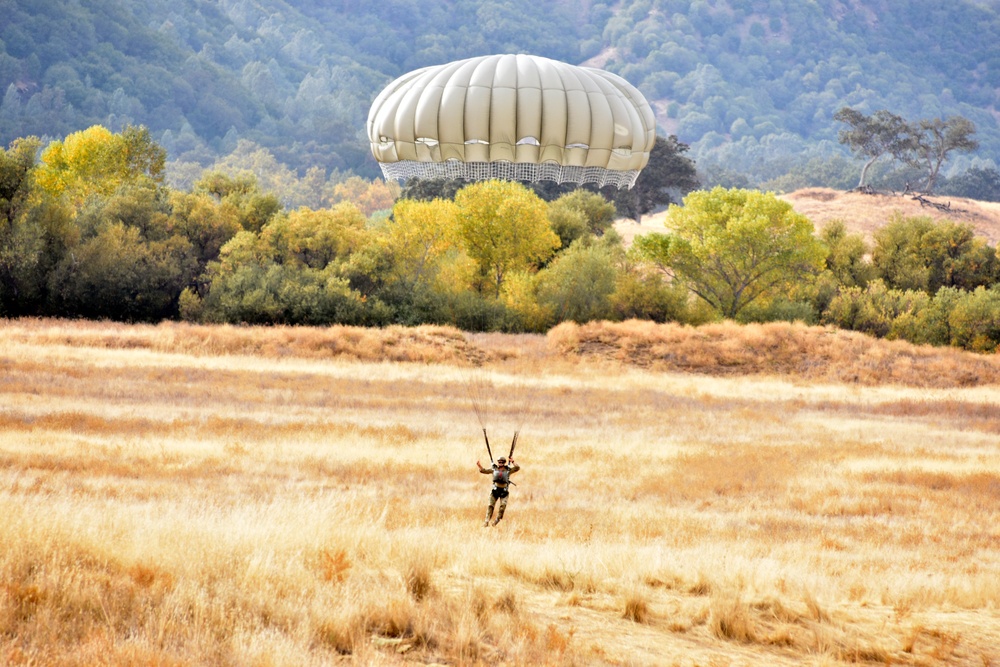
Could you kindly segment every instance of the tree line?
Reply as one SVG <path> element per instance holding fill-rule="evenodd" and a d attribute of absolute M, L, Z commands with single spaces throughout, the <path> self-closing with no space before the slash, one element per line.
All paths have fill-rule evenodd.
<path fill-rule="evenodd" d="M 500 181 L 473 183 L 412 183 L 382 211 L 366 209 L 348 197 L 328 207 L 286 209 L 275 194 L 264 191 L 252 175 L 205 172 L 187 192 L 163 185 L 165 153 L 144 128 L 129 127 L 117 134 L 97 125 L 46 145 L 36 138 L 21 138 L 0 152 L 0 316 L 38 315 L 140 321 L 169 319 L 256 324 L 448 324 L 472 331 L 542 332 L 561 321 L 646 319 L 696 324 L 725 317 L 741 321 L 795 320 L 830 324 L 876 335 L 990 351 L 1000 342 L 1000 270 L 995 249 L 965 225 L 914 218 L 892 219 L 869 243 L 840 223 L 819 230 L 772 194 L 743 188 L 698 190 L 694 167 L 676 138 L 657 138 L 658 156 L 634 190 L 620 195 L 617 208 L 607 192 Z M 628 248 L 612 226 L 623 210 L 642 213 L 684 194 L 683 205 L 669 207 L 666 233 L 642 236 Z M 370 203 L 380 188 L 354 188 L 358 200 Z"/>
<path fill-rule="evenodd" d="M 165 153 L 145 128 L 130 126 L 118 133 L 98 125 L 44 145 L 38 138 L 19 138 L 0 154 L 0 315 L 42 315 L 144 321 L 178 318 L 211 322 L 326 324 L 448 323 L 468 329 L 540 330 L 569 316 L 580 318 L 641 314 L 617 302 L 606 288 L 618 288 L 619 266 L 626 262 L 624 249 L 612 229 L 617 207 L 596 192 L 538 188 L 542 194 L 517 183 L 451 184 L 453 197 L 393 201 L 385 184 L 351 177 L 336 187 L 340 200 L 327 207 L 285 209 L 277 195 L 263 190 L 254 176 L 207 171 L 185 192 L 164 185 Z M 668 186 L 694 187 L 694 165 L 681 156 L 686 146 L 662 137 L 657 140 L 652 168 L 640 186 L 617 197 L 622 210 L 636 217 L 671 198 Z M 563 283 L 586 279 L 574 262 L 595 259 L 604 264 L 600 300 L 589 305 L 576 302 L 590 296 Z M 542 299 L 530 308 L 523 307 L 516 289 L 534 289 L 537 281 Z M 676 176 L 650 183 L 660 163 L 671 166 Z M 655 312 L 659 296 L 654 292 L 643 307 Z"/>

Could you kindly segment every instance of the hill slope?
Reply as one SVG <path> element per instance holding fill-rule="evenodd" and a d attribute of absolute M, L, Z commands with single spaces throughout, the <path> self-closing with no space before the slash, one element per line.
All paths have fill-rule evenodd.
<path fill-rule="evenodd" d="M 825 188 L 808 188 L 779 196 L 791 204 L 796 211 L 810 218 L 818 229 L 831 220 L 842 220 L 850 231 L 863 234 L 870 239 L 873 232 L 885 224 L 894 214 L 899 213 L 907 217 L 926 216 L 936 220 L 946 220 L 969 224 L 975 229 L 977 235 L 988 239 L 991 245 L 996 245 L 1000 240 L 1000 203 L 979 201 L 957 197 L 929 197 L 928 200 L 949 207 L 945 210 L 924 204 L 912 196 L 881 194 L 871 195 L 854 192 L 846 192 Z"/>
<path fill-rule="evenodd" d="M 926 205 L 908 195 L 882 194 L 872 195 L 826 188 L 806 188 L 778 196 L 792 205 L 794 210 L 808 217 L 819 231 L 829 221 L 842 220 L 849 231 L 862 234 L 870 240 L 874 231 L 883 226 L 897 213 L 907 217 L 924 216 L 937 220 L 947 220 L 970 224 L 978 235 L 988 240 L 991 245 L 997 245 L 1000 240 L 1000 203 L 979 201 L 958 197 L 928 197 L 929 201 L 950 207 L 946 210 Z M 663 232 L 666 209 L 643 217 L 640 225 L 626 219 L 616 223 L 616 229 L 629 244 L 636 235 L 654 232 Z"/>
<path fill-rule="evenodd" d="M 7 2 L 0 37 L 0 143 L 31 134 L 59 137 L 99 122 L 116 130 L 126 123 L 147 124 L 175 161 L 204 166 L 233 151 L 239 139 L 254 141 L 301 174 L 309 167 L 377 175 L 362 132 L 371 100 L 390 79 L 410 69 L 486 53 L 527 52 L 575 63 L 592 62 L 630 79 L 653 102 L 662 131 L 693 145 L 691 155 L 717 180 L 738 174 L 754 185 L 841 154 L 833 112 L 846 104 L 868 112 L 885 107 L 912 119 L 962 114 L 977 123 L 981 159 L 994 164 L 1000 154 L 1000 59 L 993 39 L 1000 31 L 997 3 L 957 0 L 944 9 L 934 0 L 827 0 L 815 4 L 775 0 L 660 0 L 624 0 L 613 5 L 582 0 L 536 3 L 525 0 L 386 0 L 379 2 L 296 0 L 180 0 L 54 0 L 43 2 Z M 858 175 L 854 165 L 842 161 L 824 184 L 841 187 Z M 954 164 L 964 169 L 972 158 L 965 157 Z"/>

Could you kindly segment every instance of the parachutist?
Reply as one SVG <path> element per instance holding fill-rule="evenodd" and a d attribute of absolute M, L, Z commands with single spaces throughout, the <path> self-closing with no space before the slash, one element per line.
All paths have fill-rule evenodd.
<path fill-rule="evenodd" d="M 477 459 L 476 464 L 482 474 L 492 474 L 493 486 L 490 495 L 490 499 L 485 520 L 483 526 L 488 526 L 498 499 L 500 503 L 496 518 L 491 522 L 494 526 L 502 519 L 507 505 L 509 493 L 510 476 L 521 469 L 512 458 L 509 463 L 505 457 L 501 457 L 489 468 L 483 468 Z"/>

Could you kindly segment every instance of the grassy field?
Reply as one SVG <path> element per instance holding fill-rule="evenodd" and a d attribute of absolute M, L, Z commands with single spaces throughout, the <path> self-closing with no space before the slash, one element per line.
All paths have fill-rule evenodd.
<path fill-rule="evenodd" d="M 0 323 L 0 665 L 702 665 L 1000 665 L 1000 389 L 997 360 L 787 325 L 693 329 L 639 325 L 562 327 L 545 336 L 467 336 L 450 329 L 264 329 L 178 325 L 142 326 L 18 319 Z M 496 455 L 520 425 L 516 458 L 521 466 L 503 523 L 482 529 L 489 484 L 474 463 L 487 458 L 473 399 L 484 385 L 485 416 Z"/>

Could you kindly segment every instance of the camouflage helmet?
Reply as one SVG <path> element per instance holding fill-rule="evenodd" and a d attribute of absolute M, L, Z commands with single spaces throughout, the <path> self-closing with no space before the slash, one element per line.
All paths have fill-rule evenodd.
<path fill-rule="evenodd" d="M 506 464 L 507 460 L 505 457 L 499 457 L 497 461 L 497 463 L 502 465 Z"/>

